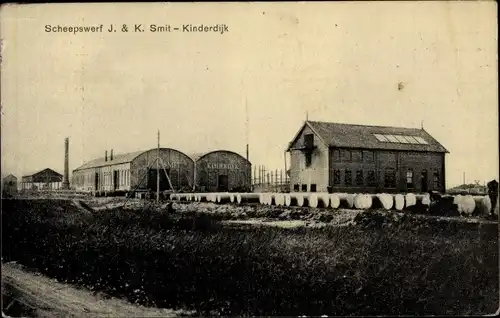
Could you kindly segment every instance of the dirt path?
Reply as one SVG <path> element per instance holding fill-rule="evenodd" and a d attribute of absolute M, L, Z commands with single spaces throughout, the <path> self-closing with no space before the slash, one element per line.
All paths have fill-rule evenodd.
<path fill-rule="evenodd" d="M 177 317 L 191 313 L 184 311 L 176 311 L 167 309 L 151 308 L 134 305 L 122 299 L 110 298 L 105 298 L 94 295 L 87 291 L 78 289 L 70 285 L 60 283 L 52 279 L 23 270 L 22 266 L 15 263 L 6 263 L 2 265 L 2 284 L 3 288 L 14 290 L 17 296 L 18 302 L 23 303 L 27 307 L 35 308 L 36 312 L 36 317 Z M 7 307 L 10 304 L 2 304 Z"/>

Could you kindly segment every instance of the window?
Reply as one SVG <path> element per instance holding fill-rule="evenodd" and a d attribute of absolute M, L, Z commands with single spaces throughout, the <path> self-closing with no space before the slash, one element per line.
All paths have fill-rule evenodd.
<path fill-rule="evenodd" d="M 351 157 L 352 161 L 357 162 L 363 161 L 362 160 L 362 152 L 360 151 L 355 150 L 351 152 Z"/>
<path fill-rule="evenodd" d="M 401 143 L 408 143 L 408 142 L 404 136 L 396 135 L 395 134 L 395 138 Z"/>
<path fill-rule="evenodd" d="M 310 187 L 310 192 L 316 192 L 316 184 L 311 184 Z"/>
<path fill-rule="evenodd" d="M 414 137 L 410 136 L 406 136 L 406 139 L 410 142 L 408 143 L 415 144 L 419 144 L 419 143 Z"/>
<path fill-rule="evenodd" d="M 408 169 L 406 173 L 406 180 L 407 188 L 410 189 L 414 187 L 413 176 L 413 171 L 412 169 Z"/>
<path fill-rule="evenodd" d="M 302 192 L 307 192 L 307 185 L 306 184 L 302 184 Z"/>
<path fill-rule="evenodd" d="M 308 149 L 312 149 L 314 146 L 314 135 L 312 134 L 308 134 L 304 135 L 304 146 Z"/>
<path fill-rule="evenodd" d="M 358 186 L 362 186 L 364 182 L 363 177 L 363 171 L 361 170 L 357 170 L 356 173 L 356 185 Z"/>
<path fill-rule="evenodd" d="M 385 137 L 390 141 L 388 142 L 396 143 L 398 142 L 397 138 L 395 136 L 391 135 L 385 135 Z"/>
<path fill-rule="evenodd" d="M 421 144 L 429 144 L 421 137 L 413 137 Z"/>
<path fill-rule="evenodd" d="M 340 161 L 340 150 L 338 149 L 334 149 L 333 152 L 333 160 L 336 161 Z"/>
<path fill-rule="evenodd" d="M 439 174 L 437 171 L 433 173 L 433 186 L 434 190 L 438 190 L 440 186 L 439 178 Z"/>
<path fill-rule="evenodd" d="M 382 142 L 386 142 L 388 141 L 383 135 L 379 134 L 374 134 L 374 135 L 377 139 L 378 140 Z"/>
<path fill-rule="evenodd" d="M 368 171 L 368 175 L 367 178 L 368 182 L 368 186 L 375 187 L 377 185 L 375 175 L 375 171 Z"/>
<path fill-rule="evenodd" d="M 383 142 L 401 143 L 422 144 L 428 144 L 422 137 L 403 135 L 380 134 L 374 134 L 374 135 L 378 141 Z"/>
<path fill-rule="evenodd" d="M 334 170 L 333 181 L 334 184 L 337 185 L 341 184 L 341 177 L 340 170 Z"/>
<path fill-rule="evenodd" d="M 395 188 L 396 186 L 395 174 L 395 170 L 393 169 L 386 169 L 384 179 L 384 187 L 387 188 Z"/>
<path fill-rule="evenodd" d="M 342 150 L 341 153 L 342 161 L 351 161 L 351 152 L 348 150 Z"/>
<path fill-rule="evenodd" d="M 299 184 L 294 184 L 294 191 L 298 192 L 300 189 Z"/>
<path fill-rule="evenodd" d="M 306 167 L 310 167 L 312 163 L 312 153 L 310 152 L 306 152 L 305 155 L 305 161 Z"/>
<path fill-rule="evenodd" d="M 352 175 L 350 170 L 346 170 L 345 173 L 345 185 L 352 185 Z"/>
<path fill-rule="evenodd" d="M 363 157 L 364 161 L 369 162 L 373 162 L 374 160 L 374 152 L 372 151 L 365 151 L 363 155 Z"/>

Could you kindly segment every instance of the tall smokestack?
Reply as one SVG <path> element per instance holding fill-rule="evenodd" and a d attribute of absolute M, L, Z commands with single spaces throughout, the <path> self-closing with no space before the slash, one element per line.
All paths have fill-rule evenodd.
<path fill-rule="evenodd" d="M 108 151 L 106 149 L 105 154 L 105 161 L 107 162 L 108 155 Z"/>
<path fill-rule="evenodd" d="M 111 149 L 110 154 L 110 161 L 114 160 L 113 159 L 113 149 Z"/>
<path fill-rule="evenodd" d="M 63 189 L 68 189 L 70 188 L 69 179 L 69 138 L 65 138 L 65 150 L 64 169 L 63 183 L 62 185 Z"/>

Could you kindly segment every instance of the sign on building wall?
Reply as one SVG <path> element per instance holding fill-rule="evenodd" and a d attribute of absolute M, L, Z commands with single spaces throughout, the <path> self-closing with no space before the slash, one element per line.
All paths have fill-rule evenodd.
<path fill-rule="evenodd" d="M 207 163 L 207 168 L 210 169 L 224 169 L 235 170 L 239 170 L 240 168 L 240 166 L 236 164 L 216 163 Z"/>

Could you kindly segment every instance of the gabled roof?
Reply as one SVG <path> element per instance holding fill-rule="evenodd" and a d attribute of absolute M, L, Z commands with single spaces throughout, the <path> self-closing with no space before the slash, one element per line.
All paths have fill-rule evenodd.
<path fill-rule="evenodd" d="M 108 154 L 108 158 L 107 162 L 104 157 L 99 158 L 86 163 L 79 167 L 73 170 L 74 171 L 82 170 L 86 169 L 99 167 L 119 164 L 126 163 L 133 161 L 136 157 L 145 152 L 146 151 L 138 151 L 134 152 L 121 154 L 113 154 L 113 160 L 109 160 L 110 156 Z"/>
<path fill-rule="evenodd" d="M 12 174 L 10 174 L 6 176 L 2 179 L 17 179 L 17 177 Z"/>
<path fill-rule="evenodd" d="M 47 172 L 55 176 L 59 176 L 62 177 L 63 175 L 52 169 L 48 168 L 35 172 L 31 173 L 21 176 L 24 178 L 27 177 L 32 177 L 43 173 L 47 173 Z"/>
<path fill-rule="evenodd" d="M 337 123 L 313 121 L 306 121 L 303 126 L 289 145 L 288 150 L 298 137 L 304 128 L 307 126 L 317 135 L 321 142 L 330 147 L 360 148 L 365 149 L 395 150 L 408 151 L 417 151 L 432 152 L 449 153 L 446 149 L 428 133 L 424 129 L 410 128 L 360 125 Z M 420 137 L 425 140 L 428 144 L 396 143 L 379 141 L 374 134 L 389 135 L 398 135 Z"/>

